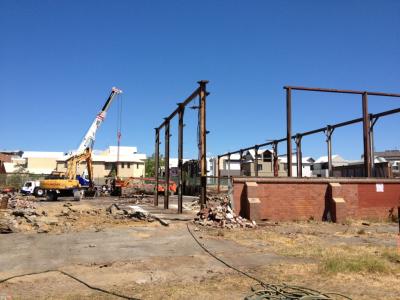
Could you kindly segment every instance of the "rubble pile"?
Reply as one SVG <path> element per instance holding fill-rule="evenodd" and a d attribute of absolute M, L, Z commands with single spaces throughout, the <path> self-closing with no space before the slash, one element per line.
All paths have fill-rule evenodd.
<path fill-rule="evenodd" d="M 228 228 L 254 228 L 257 226 L 255 221 L 250 221 L 242 217 L 235 214 L 231 208 L 228 195 L 214 195 L 216 196 L 207 197 L 207 207 L 201 210 L 197 213 L 197 217 L 194 219 L 194 223 L 203 226 L 219 227 Z"/>
<path fill-rule="evenodd" d="M 197 211 L 201 209 L 200 208 L 199 200 L 196 199 L 191 202 L 185 202 L 182 204 L 184 209 L 187 210 Z"/>
<path fill-rule="evenodd" d="M 139 220 L 143 220 L 149 222 L 154 222 L 155 220 L 159 221 L 162 225 L 167 226 L 170 224 L 166 221 L 158 217 L 151 214 L 147 211 L 138 206 L 128 206 L 123 208 L 118 205 L 114 203 L 109 207 L 106 209 L 107 213 L 115 217 L 116 218 L 122 218 L 120 219 L 126 218 Z"/>
<path fill-rule="evenodd" d="M 8 199 L 8 208 L 11 209 L 35 209 L 36 207 L 35 203 L 32 201 L 35 199 L 24 197 L 26 198 L 21 198 L 14 196 Z"/>

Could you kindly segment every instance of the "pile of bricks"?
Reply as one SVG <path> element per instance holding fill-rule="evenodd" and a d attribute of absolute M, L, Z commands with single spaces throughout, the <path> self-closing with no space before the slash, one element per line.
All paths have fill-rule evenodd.
<path fill-rule="evenodd" d="M 7 206 L 7 208 L 12 209 L 35 209 L 36 207 L 34 202 L 32 201 L 35 201 L 35 197 L 24 196 L 14 195 L 7 195 L 2 197 L 8 197 Z"/>
<path fill-rule="evenodd" d="M 196 218 L 194 219 L 194 223 L 202 226 L 206 226 L 228 228 L 254 228 L 257 226 L 255 221 L 250 221 L 240 216 L 237 216 L 232 210 L 228 202 L 224 201 L 217 205 L 211 205 L 199 211 Z"/>

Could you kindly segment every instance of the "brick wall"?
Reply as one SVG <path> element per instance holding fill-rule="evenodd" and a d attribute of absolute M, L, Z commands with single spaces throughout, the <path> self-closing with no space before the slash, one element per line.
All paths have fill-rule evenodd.
<path fill-rule="evenodd" d="M 400 180 L 386 179 L 320 179 L 274 178 L 234 178 L 234 211 L 245 217 L 281 221 L 314 219 L 319 220 L 331 219 L 340 222 L 350 218 L 355 219 L 360 218 L 385 219 L 389 217 L 392 209 L 393 214 L 397 214 L 397 208 L 400 204 Z M 251 195 L 247 194 L 247 182 L 256 182 L 256 190 L 251 184 Z M 383 191 L 377 191 L 377 184 L 384 187 Z M 259 204 L 254 204 L 255 198 L 259 198 Z"/>

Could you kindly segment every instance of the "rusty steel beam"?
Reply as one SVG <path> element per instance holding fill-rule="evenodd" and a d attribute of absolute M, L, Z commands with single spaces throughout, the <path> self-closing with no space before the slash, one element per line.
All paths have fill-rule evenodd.
<path fill-rule="evenodd" d="M 178 114 L 180 110 L 192 101 L 198 94 L 199 96 L 200 88 L 197 88 L 189 97 L 182 102 L 180 106 L 171 113 L 167 118 L 163 118 L 166 120 L 157 128 L 160 130 L 171 120 Z"/>
<path fill-rule="evenodd" d="M 375 155 L 374 140 L 374 126 L 376 122 L 377 122 L 379 118 L 374 119 L 373 116 L 373 114 L 369 114 L 370 129 L 369 133 L 370 137 L 370 144 L 371 158 L 371 162 L 370 160 L 371 166 L 372 176 L 376 176 L 375 163 L 374 159 Z"/>
<path fill-rule="evenodd" d="M 220 155 L 220 157 L 228 156 L 230 154 L 240 153 L 240 151 L 246 151 L 252 149 L 263 147 L 271 145 L 273 146 L 275 142 L 278 143 L 283 142 L 287 140 L 287 138 L 282 138 L 277 140 L 256 145 L 241 149 Z M 333 129 L 343 127 L 361 122 L 363 122 L 363 117 L 362 117 L 330 125 L 329 126 Z M 378 118 L 394 114 L 400 113 L 400 108 L 390 110 L 374 114 L 370 114 L 370 118 L 372 118 L 375 123 Z M 296 134 L 291 136 L 292 139 L 295 139 L 298 134 L 302 137 L 314 134 L 321 132 L 325 132 L 327 127 L 322 127 L 317 129 L 316 129 Z"/>
<path fill-rule="evenodd" d="M 279 175 L 279 165 L 278 150 L 278 146 L 279 142 L 278 141 L 274 141 L 272 145 L 273 145 L 273 152 L 274 158 L 273 156 L 273 161 L 274 167 L 273 165 L 274 171 L 274 177 L 278 177 Z"/>
<path fill-rule="evenodd" d="M 157 128 L 155 128 L 155 163 L 154 167 L 155 173 L 155 185 L 154 196 L 154 200 L 153 202 L 154 206 L 158 206 L 158 197 L 159 177 L 159 147 L 160 143 L 159 136 L 159 129 Z"/>
<path fill-rule="evenodd" d="M 258 173 L 258 151 L 259 149 L 257 144 L 254 149 L 255 151 L 254 167 L 255 178 L 256 176 L 257 178 L 259 174 Z"/>
<path fill-rule="evenodd" d="M 352 90 L 340 89 L 320 88 L 307 87 L 295 86 L 285 86 L 284 89 L 298 90 L 301 91 L 322 92 L 334 93 L 355 94 L 359 94 L 361 95 L 365 93 L 374 96 L 396 97 L 400 97 L 400 94 L 394 93 L 385 93 L 381 92 L 365 91 Z"/>
<path fill-rule="evenodd" d="M 287 176 L 290 177 L 292 176 L 292 143 L 291 139 L 292 135 L 292 115 L 291 110 L 292 106 L 291 101 L 291 93 L 292 89 L 290 87 L 286 89 L 286 117 L 287 133 L 286 137 L 287 147 Z"/>
<path fill-rule="evenodd" d="M 364 153 L 364 163 L 365 177 L 371 177 L 371 151 L 370 144 L 371 146 L 370 135 L 370 123 L 368 109 L 368 95 L 366 92 L 362 94 L 362 104 L 363 126 L 363 131 Z"/>
<path fill-rule="evenodd" d="M 170 172 L 169 168 L 170 148 L 170 122 L 168 121 L 165 125 L 165 161 L 164 165 L 165 175 L 165 180 L 164 201 L 164 209 L 168 209 L 169 207 L 169 186 Z"/>
<path fill-rule="evenodd" d="M 385 116 L 398 113 L 400 112 L 400 108 L 396 108 L 398 109 L 394 109 L 390 110 L 375 114 L 372 114 L 372 116 L 374 119 Z"/>
<path fill-rule="evenodd" d="M 332 144 L 331 140 L 333 132 L 335 128 L 329 125 L 326 128 L 325 134 L 326 134 L 327 149 L 328 155 L 328 176 L 331 177 L 333 176 L 333 172 L 332 153 Z"/>
<path fill-rule="evenodd" d="M 220 156 L 217 156 L 217 191 L 219 194 L 221 190 L 220 189 L 220 182 L 221 178 L 220 167 Z"/>
<path fill-rule="evenodd" d="M 295 139 L 296 147 L 296 151 L 297 169 L 297 177 L 301 178 L 302 176 L 302 155 L 301 144 L 302 136 L 299 134 L 297 134 Z"/>
<path fill-rule="evenodd" d="M 206 203 L 207 183 L 207 172 L 206 149 L 206 136 L 207 132 L 206 127 L 206 101 L 207 93 L 206 86 L 208 82 L 207 80 L 202 80 L 198 82 L 199 86 L 200 110 L 200 121 L 199 119 L 200 125 L 200 154 L 201 180 L 201 189 L 200 202 L 201 208 L 204 208 Z"/>
<path fill-rule="evenodd" d="M 179 112 L 178 113 L 179 117 L 178 126 L 178 164 L 179 174 L 178 195 L 178 213 L 182 213 L 183 211 L 183 140 L 184 118 L 184 114 L 185 108 L 180 106 L 183 104 L 179 104 L 180 108 Z"/>

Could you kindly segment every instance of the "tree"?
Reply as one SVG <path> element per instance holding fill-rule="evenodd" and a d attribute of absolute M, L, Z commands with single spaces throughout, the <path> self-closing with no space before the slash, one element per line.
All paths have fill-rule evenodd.
<path fill-rule="evenodd" d="M 148 177 L 155 177 L 155 154 L 153 153 L 150 157 L 145 160 L 145 171 L 146 169 L 145 176 Z M 159 167 L 164 166 L 164 159 L 162 155 L 160 155 L 159 162 Z"/>

